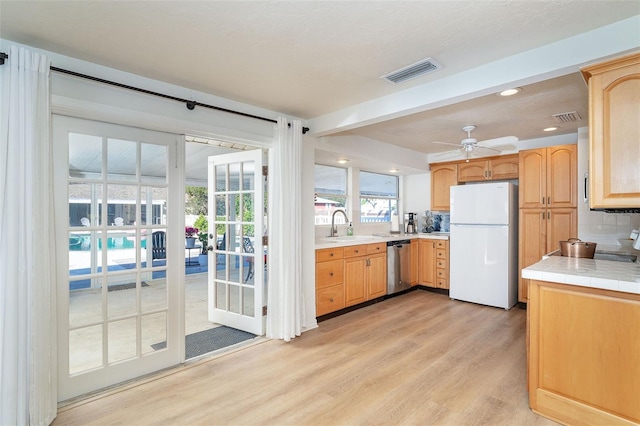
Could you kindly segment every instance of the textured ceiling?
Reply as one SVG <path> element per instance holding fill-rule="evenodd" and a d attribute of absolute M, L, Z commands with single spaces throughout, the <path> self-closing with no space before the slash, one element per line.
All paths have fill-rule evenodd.
<path fill-rule="evenodd" d="M 2 1 L 0 5 L 0 37 L 106 66 L 306 119 L 310 119 L 446 77 L 640 14 L 640 1 L 595 0 L 455 1 L 19 1 Z M 460 127 L 466 124 L 478 124 L 474 137 L 480 140 L 513 134 L 521 139 L 540 136 L 539 125 L 551 114 L 576 109 L 586 121 L 586 89 L 575 75 L 556 82 L 526 88 L 522 95 L 507 101 L 488 96 L 463 103 L 350 130 L 348 134 L 357 134 L 424 152 L 439 152 L 446 147 L 435 147 L 430 141 L 458 142 L 464 135 Z M 397 85 L 381 80 L 380 76 L 430 56 L 445 66 L 443 70 Z"/>

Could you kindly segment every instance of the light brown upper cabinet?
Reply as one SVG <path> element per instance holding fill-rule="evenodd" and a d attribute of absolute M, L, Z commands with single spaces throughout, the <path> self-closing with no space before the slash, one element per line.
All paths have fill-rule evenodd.
<path fill-rule="evenodd" d="M 433 164 L 430 166 L 431 170 L 431 211 L 450 211 L 450 187 L 457 184 L 457 163 L 444 163 L 442 164 Z"/>
<path fill-rule="evenodd" d="M 519 189 L 519 202 L 520 208 L 564 208 L 577 207 L 577 146 L 573 144 L 519 151 L 519 174 L 520 178 Z"/>
<path fill-rule="evenodd" d="M 518 179 L 519 175 L 519 157 L 517 154 L 494 157 L 467 161 L 458 163 L 458 182 L 464 182 L 492 180 Z"/>
<path fill-rule="evenodd" d="M 635 54 L 604 63 L 584 68 L 582 72 L 589 85 L 589 168 L 590 208 L 636 208 L 640 206 L 640 54 Z"/>

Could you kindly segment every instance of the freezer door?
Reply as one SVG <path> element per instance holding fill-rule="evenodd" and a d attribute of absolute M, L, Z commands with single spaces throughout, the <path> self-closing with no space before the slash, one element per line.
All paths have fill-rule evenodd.
<path fill-rule="evenodd" d="M 450 240 L 450 298 L 508 309 L 516 303 L 517 293 L 517 275 L 513 271 L 517 264 L 514 251 L 510 249 L 509 238 L 512 227 L 506 226 L 476 225 L 451 225 Z"/>
<path fill-rule="evenodd" d="M 451 224 L 508 224 L 510 219 L 510 205 L 513 201 L 511 198 L 512 191 L 509 183 L 505 182 L 497 182 L 499 183 L 477 184 L 472 184 L 452 186 L 450 190 L 450 201 L 451 213 L 450 220 Z"/>

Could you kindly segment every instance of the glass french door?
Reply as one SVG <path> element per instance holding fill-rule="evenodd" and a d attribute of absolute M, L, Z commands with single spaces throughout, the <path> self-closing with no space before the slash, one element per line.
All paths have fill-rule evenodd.
<path fill-rule="evenodd" d="M 208 293 L 208 312 L 210 321 L 258 335 L 264 334 L 264 320 L 263 311 L 265 288 L 265 254 L 263 242 L 265 213 L 263 167 L 263 152 L 259 149 L 243 152 L 209 157 L 208 163 L 209 177 L 209 242 L 213 250 L 209 252 Z"/>
<path fill-rule="evenodd" d="M 177 164 L 178 148 L 181 136 L 80 119 L 54 115 L 53 126 L 56 171 L 55 182 L 56 229 L 58 236 L 58 344 L 59 400 L 64 400 L 177 364 L 181 361 L 180 313 L 181 249 L 184 239 L 182 232 L 183 215 Z"/>

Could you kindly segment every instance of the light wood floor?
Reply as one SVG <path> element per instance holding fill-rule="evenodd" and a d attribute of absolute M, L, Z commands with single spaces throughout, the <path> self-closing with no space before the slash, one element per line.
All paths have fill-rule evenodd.
<path fill-rule="evenodd" d="M 341 425 L 345 424 L 382 425 L 547 425 L 556 424 L 529 411 L 526 388 L 525 321 L 526 311 L 516 307 L 510 311 L 450 300 L 447 296 L 425 291 L 415 291 L 320 323 L 318 328 L 305 333 L 291 342 L 269 341 L 219 357 L 176 369 L 170 374 L 61 409 L 54 425 L 122 424 L 211 425 Z"/>

